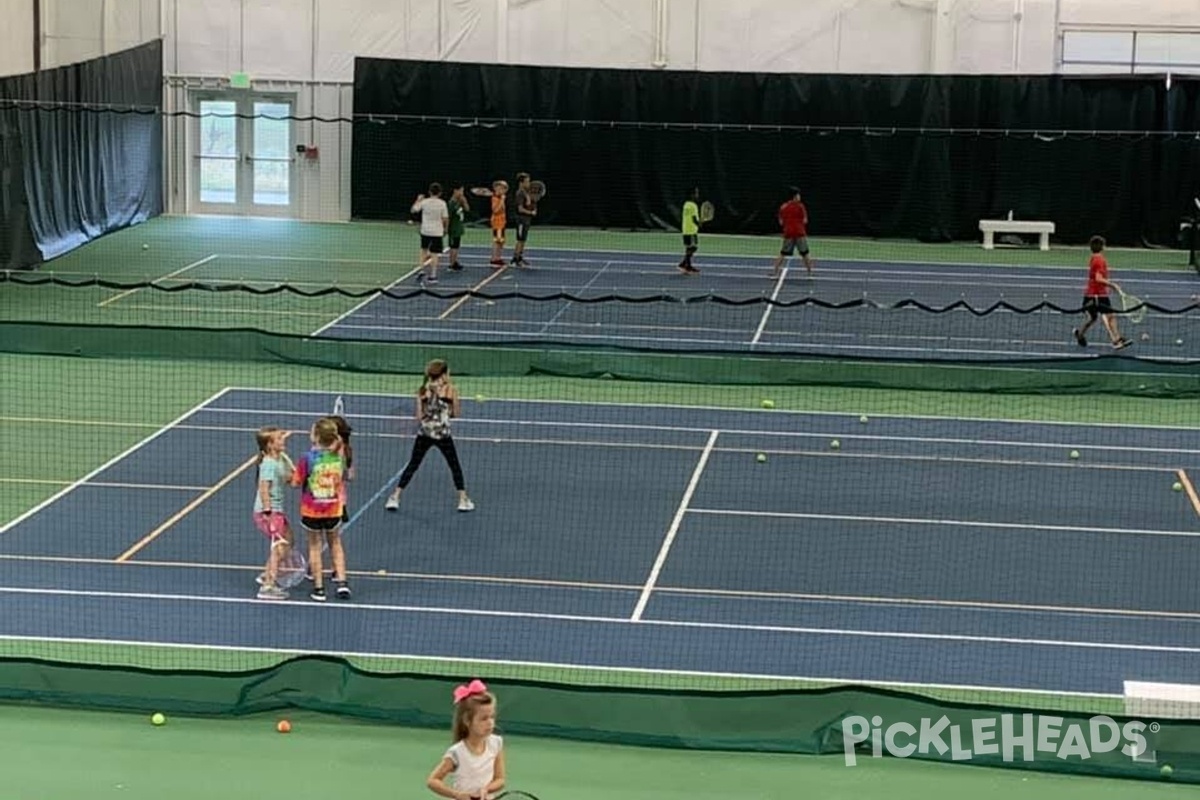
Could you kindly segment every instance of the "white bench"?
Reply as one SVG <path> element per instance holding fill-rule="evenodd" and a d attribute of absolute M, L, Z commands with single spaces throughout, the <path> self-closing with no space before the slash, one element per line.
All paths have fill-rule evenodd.
<path fill-rule="evenodd" d="M 1019 220 L 1007 219 L 984 219 L 979 221 L 979 228 L 983 235 L 983 249 L 990 250 L 994 249 L 994 235 L 998 232 L 1004 233 L 1039 234 L 1039 248 L 1044 251 L 1049 249 L 1049 235 L 1055 232 L 1055 223 L 1050 221 Z"/>

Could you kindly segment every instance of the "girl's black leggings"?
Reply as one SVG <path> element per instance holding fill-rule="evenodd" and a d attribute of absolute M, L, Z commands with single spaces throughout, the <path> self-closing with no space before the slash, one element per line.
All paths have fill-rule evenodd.
<path fill-rule="evenodd" d="M 414 442 L 410 459 L 398 482 L 398 488 L 405 489 L 414 476 L 425 457 L 431 447 L 436 447 L 442 454 L 450 468 L 455 487 L 459 491 L 465 491 L 465 483 L 463 473 L 452 437 L 447 436 L 439 440 L 419 433 Z"/>

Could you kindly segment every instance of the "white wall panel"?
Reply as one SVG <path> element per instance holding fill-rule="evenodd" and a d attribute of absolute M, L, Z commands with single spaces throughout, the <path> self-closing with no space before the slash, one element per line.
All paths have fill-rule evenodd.
<path fill-rule="evenodd" d="M 508 23 L 507 36 L 508 59 L 510 63 L 530 64 L 547 63 L 568 66 L 583 66 L 595 64 L 618 68 L 647 68 L 654 59 L 654 0 L 635 2 L 627 0 L 510 0 L 507 16 Z"/>
<path fill-rule="evenodd" d="M 175 57 L 168 61 L 169 67 L 178 74 L 204 76 L 226 76 L 241 69 L 243 63 L 242 54 L 243 39 L 242 4 L 240 0 L 205 0 L 201 2 L 190 2 L 186 0 L 172 0 L 170 25 L 175 42 Z M 305 32 L 297 30 L 291 35 L 302 36 Z"/>
<path fill-rule="evenodd" d="M 998 2 L 994 0 L 959 0 L 952 9 L 953 48 L 954 60 L 950 72 L 975 74 L 1052 73 L 1055 68 L 1055 3 L 1051 0 L 1020 0 L 1016 2 Z"/>
<path fill-rule="evenodd" d="M 793 72 L 908 73 L 930 70 L 936 2 L 901 2 L 889 0 L 813 0 L 803 3 L 782 3 L 777 0 L 741 0 L 734 4 L 723 0 L 701 0 L 699 26 L 700 70 Z"/>
<path fill-rule="evenodd" d="M 242 3 L 242 54 L 241 69 L 254 77 L 278 79 L 307 79 L 313 77 L 313 0 L 254 0 Z"/>
<path fill-rule="evenodd" d="M 103 55 L 103 49 L 105 0 L 43 0 L 42 10 L 43 47 L 42 66 L 48 68 L 74 63 Z"/>
<path fill-rule="evenodd" d="M 1176 27 L 1185 26 L 1200 30 L 1200 0 L 1110 0 L 1061 0 L 1061 20 L 1064 25 L 1080 24 L 1085 25 L 1117 25 L 1135 27 L 1159 26 Z"/>
<path fill-rule="evenodd" d="M 0 76 L 27 73 L 33 71 L 34 65 L 33 26 L 33 6 L 29 0 L 0 0 L 0 18 L 4 21 L 0 28 Z"/>

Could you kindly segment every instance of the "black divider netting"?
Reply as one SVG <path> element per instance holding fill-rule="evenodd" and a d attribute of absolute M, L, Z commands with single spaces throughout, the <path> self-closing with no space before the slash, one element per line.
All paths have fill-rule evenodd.
<path fill-rule="evenodd" d="M 914 294 L 904 287 L 832 280 L 812 283 L 802 275 L 771 293 L 736 287 L 726 292 L 664 288 L 665 280 L 632 287 L 617 261 L 610 265 L 607 280 L 589 280 L 590 285 L 566 289 L 518 273 L 513 281 L 495 280 L 471 286 L 404 285 L 382 290 L 179 280 L 175 283 L 133 282 L 16 271 L 2 273 L 1 288 L 9 301 L 6 320 L 153 327 L 239 328 L 372 342 L 596 346 L 648 351 L 797 354 L 890 360 L 930 359 L 989 362 L 1093 357 L 1116 352 L 1101 320 L 1092 324 L 1082 347 L 1072 332 L 1088 320 L 1074 292 L 1051 295 L 1038 283 L 1018 285 L 998 295 L 994 288 Z M 1113 296 L 1118 333 L 1132 343 L 1120 355 L 1149 361 L 1200 362 L 1200 303 L 1184 284 L 1153 299 Z M 105 305 L 104 299 L 144 292 L 143 302 Z"/>

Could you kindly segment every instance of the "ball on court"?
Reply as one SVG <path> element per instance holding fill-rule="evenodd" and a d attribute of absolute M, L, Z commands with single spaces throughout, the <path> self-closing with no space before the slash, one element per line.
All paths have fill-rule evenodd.
<path fill-rule="evenodd" d="M 1181 338 L 1176 340 L 1175 344 L 1178 346 L 1182 346 L 1183 345 L 1183 341 Z"/>
<path fill-rule="evenodd" d="M 287 720 L 281 720 L 277 725 L 277 729 L 279 733 L 285 734 L 290 732 L 291 728 L 290 722 Z"/>
<path fill-rule="evenodd" d="M 762 407 L 766 409 L 771 409 L 775 407 L 774 401 L 769 399 L 764 399 L 761 403 Z"/>
<path fill-rule="evenodd" d="M 1172 486 L 1173 491 L 1177 492 L 1181 492 L 1183 490 L 1183 486 L 1181 482 L 1175 481 Z"/>
<path fill-rule="evenodd" d="M 143 243 L 142 245 L 142 249 L 144 250 L 148 250 L 150 246 L 149 245 L 148 243 Z"/>
<path fill-rule="evenodd" d="M 474 400 L 475 398 L 475 402 L 480 403 L 484 402 L 485 398 L 482 394 L 476 394 Z"/>
<path fill-rule="evenodd" d="M 830 442 L 830 448 L 835 450 L 840 449 L 840 440 L 835 439 Z"/>
<path fill-rule="evenodd" d="M 378 575 L 386 575 L 387 573 L 388 572 L 384 569 L 380 569 L 376 571 Z"/>
<path fill-rule="evenodd" d="M 1173 766 L 1170 764 L 1165 764 L 1160 767 L 1160 775 L 1163 777 L 1171 777 L 1173 774 Z"/>
<path fill-rule="evenodd" d="M 1141 341 L 1149 341 L 1150 337 L 1149 333 L 1143 332 L 1141 335 Z"/>
<path fill-rule="evenodd" d="M 868 423 L 869 419 L 867 415 L 861 415 L 859 419 L 860 423 L 864 424 Z"/>
<path fill-rule="evenodd" d="M 151 716 L 151 721 L 153 725 L 158 726 L 165 724 L 167 718 L 161 713 L 156 713 Z"/>
<path fill-rule="evenodd" d="M 1076 450 L 1072 450 L 1069 455 L 1071 459 L 1077 459 L 1081 456 L 1080 455 L 1079 451 Z"/>
<path fill-rule="evenodd" d="M 756 455 L 756 461 L 760 463 L 764 463 L 768 460 L 766 454 L 760 453 Z"/>

